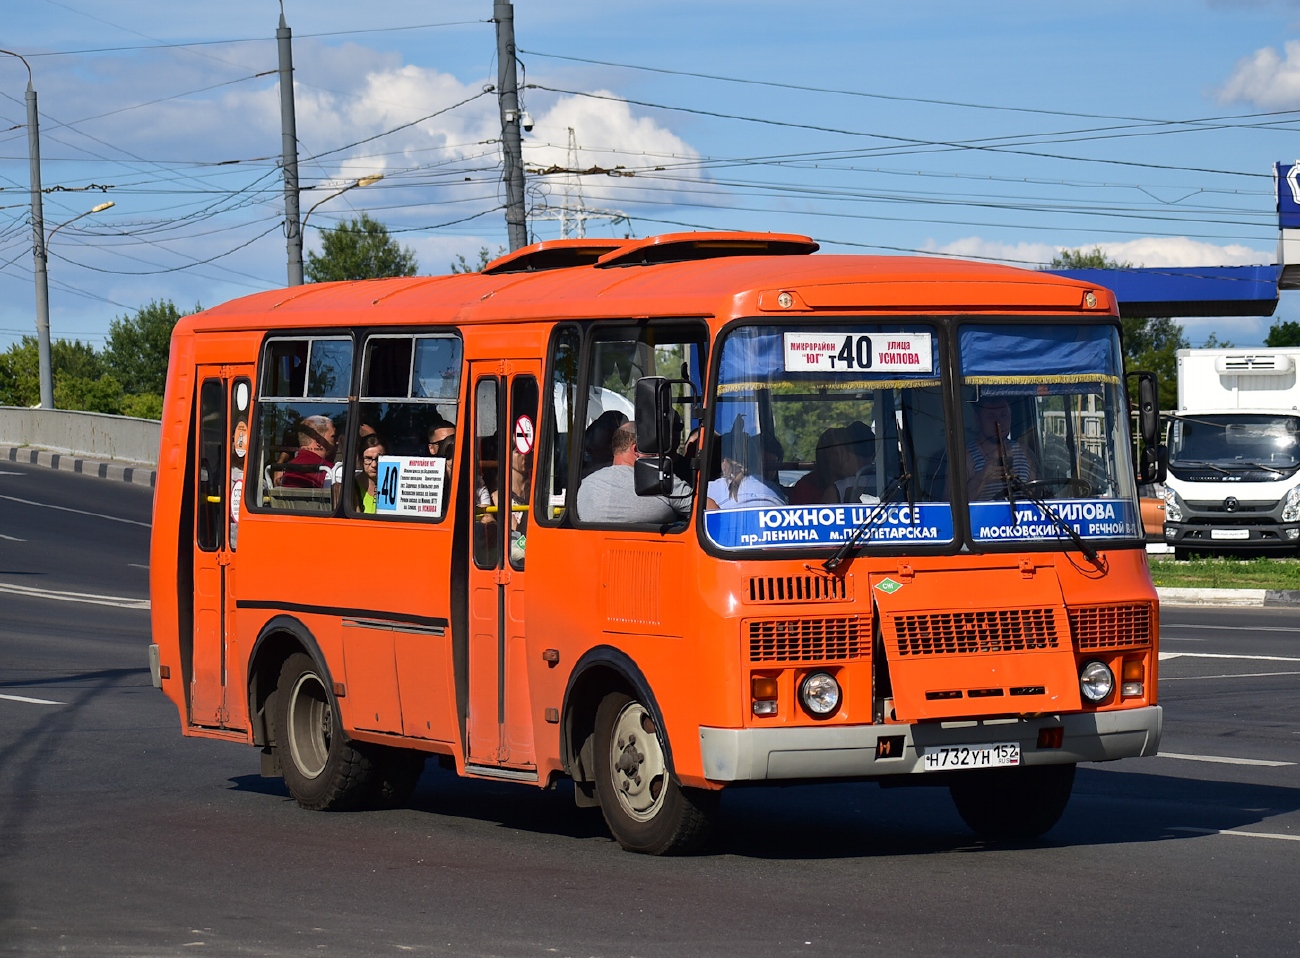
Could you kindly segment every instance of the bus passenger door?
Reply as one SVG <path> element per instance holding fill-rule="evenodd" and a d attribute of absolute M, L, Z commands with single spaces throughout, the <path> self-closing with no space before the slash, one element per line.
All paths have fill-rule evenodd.
<path fill-rule="evenodd" d="M 472 543 L 469 560 L 469 624 L 467 752 L 469 765 L 535 769 L 530 697 L 527 682 L 525 635 L 525 556 L 531 512 L 533 448 L 538 408 L 539 363 L 471 363 L 471 411 L 467 421 L 474 427 Z"/>
<path fill-rule="evenodd" d="M 194 523 L 193 536 L 193 638 L 190 677 L 190 724 L 206 727 L 232 727 L 231 705 L 238 705 L 242 696 L 238 689 L 230 690 L 236 701 L 228 702 L 228 662 L 227 629 L 234 610 L 232 555 L 237 545 L 239 508 L 243 489 L 243 471 L 248 448 L 249 415 L 252 391 L 252 366 L 200 366 L 198 370 L 198 401 L 195 408 L 192 490 Z M 237 707 L 234 727 L 244 727 L 244 708 Z"/>

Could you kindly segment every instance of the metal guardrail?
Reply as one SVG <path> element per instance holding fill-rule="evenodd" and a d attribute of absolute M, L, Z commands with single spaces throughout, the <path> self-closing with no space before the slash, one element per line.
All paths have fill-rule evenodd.
<path fill-rule="evenodd" d="M 157 421 L 89 412 L 25 408 L 0 406 L 0 445 L 29 447 L 93 459 L 143 464 L 157 466 L 161 423 Z"/>

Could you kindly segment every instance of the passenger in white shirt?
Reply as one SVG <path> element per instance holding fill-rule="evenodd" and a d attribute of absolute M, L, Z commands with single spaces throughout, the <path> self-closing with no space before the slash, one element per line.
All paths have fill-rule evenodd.
<path fill-rule="evenodd" d="M 737 431 L 722 435 L 721 452 L 721 476 L 708 484 L 706 509 L 732 509 L 736 508 L 787 505 L 786 498 L 781 492 L 769 485 L 761 477 L 761 465 L 757 470 L 753 466 L 762 462 L 761 438 Z"/>

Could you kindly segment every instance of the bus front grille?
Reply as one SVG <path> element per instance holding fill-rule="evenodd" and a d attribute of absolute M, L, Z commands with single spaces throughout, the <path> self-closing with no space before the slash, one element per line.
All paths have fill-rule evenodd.
<path fill-rule="evenodd" d="M 1147 603 L 1123 605 L 1070 608 L 1069 612 L 1070 622 L 1076 649 L 1085 650 L 1139 647 L 1151 644 L 1152 607 Z"/>
<path fill-rule="evenodd" d="M 897 652 L 901 656 L 959 654 L 1022 651 L 1058 647 L 1059 642 L 1055 617 L 1052 608 L 955 612 L 894 615 L 893 620 Z"/>
<path fill-rule="evenodd" d="M 838 618 L 779 620 L 753 620 L 748 623 L 750 662 L 846 661 L 869 655 L 869 645 L 862 642 L 863 631 L 870 637 L 870 620 L 853 616 Z"/>
<path fill-rule="evenodd" d="M 786 576 L 755 576 L 750 578 L 746 601 L 750 603 L 781 603 L 827 601 L 839 601 L 848 598 L 846 577 L 822 575 L 799 574 Z"/>

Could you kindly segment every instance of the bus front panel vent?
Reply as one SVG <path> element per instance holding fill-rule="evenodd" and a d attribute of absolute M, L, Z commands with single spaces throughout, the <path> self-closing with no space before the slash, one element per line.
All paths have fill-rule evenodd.
<path fill-rule="evenodd" d="M 893 616 L 892 622 L 898 655 L 903 656 L 1014 652 L 1059 647 L 1058 629 L 1054 612 L 1051 608 L 899 614 Z"/>
<path fill-rule="evenodd" d="M 1077 650 L 1113 649 L 1143 647 L 1151 645 L 1152 608 L 1148 603 L 1122 605 L 1082 607 L 1069 609 L 1070 624 Z"/>
<path fill-rule="evenodd" d="M 746 601 L 752 604 L 841 601 L 848 597 L 847 577 L 809 574 L 784 576 L 754 576 L 749 579 Z"/>
<path fill-rule="evenodd" d="M 846 661 L 869 655 L 870 629 L 870 618 L 851 615 L 850 617 L 780 620 L 752 620 L 748 622 L 750 662 L 779 662 Z"/>

